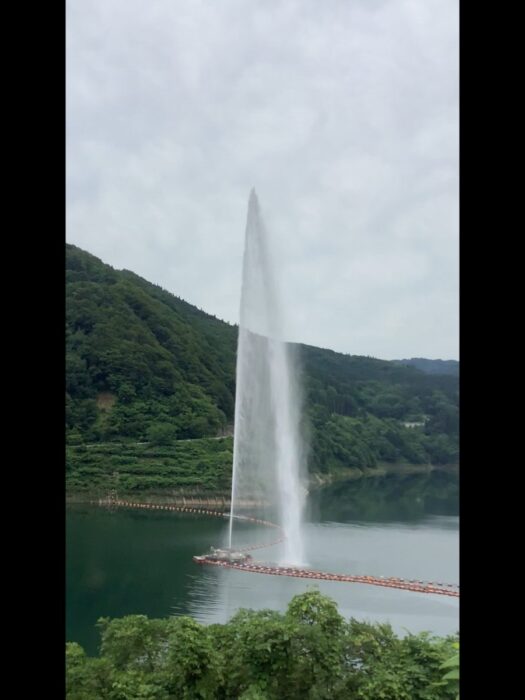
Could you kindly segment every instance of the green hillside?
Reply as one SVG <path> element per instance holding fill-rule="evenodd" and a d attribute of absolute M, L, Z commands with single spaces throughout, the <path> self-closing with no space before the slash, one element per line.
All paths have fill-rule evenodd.
<path fill-rule="evenodd" d="M 73 245 L 66 245 L 66 433 L 68 449 L 68 487 L 74 490 L 96 485 L 106 487 L 108 473 L 126 475 L 129 490 L 150 489 L 156 477 L 158 486 L 183 483 L 203 488 L 223 488 L 229 479 L 231 440 L 215 440 L 217 436 L 231 434 L 234 406 L 237 327 L 219 320 L 127 270 L 118 271 Z M 305 425 L 311 446 L 309 470 L 329 474 L 351 468 L 364 470 L 382 464 L 446 464 L 458 461 L 458 378 L 453 376 L 427 374 L 415 368 L 371 358 L 346 355 L 314 347 L 299 346 L 305 397 Z M 135 443 L 147 443 L 148 448 L 173 446 L 156 461 L 142 454 L 145 448 Z M 198 456 L 182 458 L 184 442 L 199 438 Z M 139 479 L 132 466 L 146 463 L 148 478 Z M 111 459 L 100 457 L 109 449 L 113 450 Z M 135 461 L 131 458 L 132 450 L 142 451 Z M 178 478 L 182 459 L 185 466 Z M 224 450 L 216 447 L 225 441 Z"/>
<path fill-rule="evenodd" d="M 177 438 L 189 438 L 215 434 L 233 418 L 236 329 L 219 321 L 128 271 L 116 271 L 93 256 L 69 244 L 67 250 L 66 340 L 67 358 L 66 374 L 67 424 L 70 438 L 78 436 L 93 442 L 123 438 L 146 439 L 150 428 L 164 423 L 171 426 Z"/>

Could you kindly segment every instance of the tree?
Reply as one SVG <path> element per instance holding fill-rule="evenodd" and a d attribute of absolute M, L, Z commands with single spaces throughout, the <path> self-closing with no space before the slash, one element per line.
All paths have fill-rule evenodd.
<path fill-rule="evenodd" d="M 217 698 L 216 691 L 222 684 L 222 668 L 219 651 L 212 643 L 211 637 L 207 628 L 188 617 L 171 618 L 167 624 L 166 651 L 163 662 L 161 675 L 164 685 L 170 697 L 191 700 L 198 698 L 205 700 Z"/>
<path fill-rule="evenodd" d="M 147 432 L 148 439 L 153 445 L 166 446 L 172 445 L 177 438 L 177 432 L 175 427 L 169 423 L 158 423 L 160 424 L 155 424 L 150 427 Z"/>
<path fill-rule="evenodd" d="M 411 635 L 399 640 L 389 625 L 347 621 L 340 615 L 334 602 L 313 589 L 292 599 L 285 614 L 270 610 L 240 610 L 227 624 L 204 626 L 186 616 L 160 620 L 137 615 L 111 620 L 103 617 L 98 624 L 101 634 L 100 658 L 88 658 L 77 643 L 66 644 L 66 695 L 69 700 L 186 700 L 294 700 L 300 698 L 317 700 L 454 700 L 457 690 L 457 658 L 450 659 L 454 639 L 430 638 L 427 634 Z M 444 678 L 443 669 L 454 668 Z"/>
<path fill-rule="evenodd" d="M 110 693 L 113 671 L 111 664 L 106 658 L 95 659 L 86 657 L 84 650 L 78 643 L 66 643 L 66 696 L 68 700 L 89 700 L 111 698 Z"/>

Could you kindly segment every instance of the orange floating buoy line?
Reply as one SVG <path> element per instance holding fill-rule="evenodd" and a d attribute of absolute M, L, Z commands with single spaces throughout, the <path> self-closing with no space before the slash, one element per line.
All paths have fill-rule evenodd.
<path fill-rule="evenodd" d="M 253 561 L 249 555 L 242 561 L 227 559 L 227 552 L 224 559 L 214 555 L 193 556 L 194 561 L 199 564 L 218 566 L 247 572 L 271 575 L 276 575 L 321 580 L 367 584 L 423 593 L 459 597 L 459 585 L 393 577 L 377 577 L 364 575 L 337 574 L 303 568 L 282 566 L 267 563 Z M 219 517 L 229 517 L 229 513 L 207 509 L 182 506 L 140 503 L 114 499 L 98 501 L 99 505 L 109 505 L 122 507 L 173 511 L 187 513 L 193 513 Z M 279 538 L 267 543 L 250 545 L 236 550 L 237 554 L 241 555 L 247 552 L 272 546 L 282 542 L 285 538 L 284 532 L 280 526 L 265 520 L 242 515 L 239 519 L 261 525 L 278 529 L 281 534 Z"/>

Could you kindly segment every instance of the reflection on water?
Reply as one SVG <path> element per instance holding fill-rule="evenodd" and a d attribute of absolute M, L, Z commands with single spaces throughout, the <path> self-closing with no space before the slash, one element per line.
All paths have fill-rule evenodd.
<path fill-rule="evenodd" d="M 338 522 L 362 521 L 366 522 L 417 521 L 432 515 L 459 516 L 459 483 L 457 475 L 436 471 L 429 474 L 398 476 L 393 475 L 380 478 L 365 478 L 350 482 L 337 482 L 313 494 L 310 500 L 310 520 L 322 522 L 328 520 Z"/>
<path fill-rule="evenodd" d="M 67 518 L 67 584 L 66 607 L 67 639 L 80 642 L 91 655 L 97 653 L 98 633 L 93 626 L 100 616 L 114 617 L 135 613 L 158 617 L 174 614 L 189 614 L 203 622 L 224 622 L 240 607 L 284 609 L 292 596 L 314 585 L 337 601 L 342 615 L 362 619 L 390 621 L 398 633 L 427 629 L 437 634 L 454 633 L 458 628 L 458 599 L 364 585 L 253 574 L 193 564 L 192 557 L 224 542 L 227 535 L 227 520 L 149 511 L 109 511 L 93 507 L 68 507 Z M 356 481 L 335 485 L 311 496 L 310 521 L 304 526 L 308 560 L 311 567 L 333 572 L 391 576 L 458 583 L 458 517 L 457 480 L 449 475 L 436 473 L 431 475 Z M 274 532 L 247 524 L 242 529 L 247 544 L 255 536 L 273 539 Z M 268 561 L 277 560 L 280 551 L 277 546 L 256 552 L 258 558 Z"/>

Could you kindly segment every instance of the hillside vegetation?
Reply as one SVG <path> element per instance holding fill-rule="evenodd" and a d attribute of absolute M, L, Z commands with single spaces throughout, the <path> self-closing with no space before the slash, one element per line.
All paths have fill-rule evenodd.
<path fill-rule="evenodd" d="M 74 490 L 105 484 L 104 475 L 127 470 L 129 488 L 147 490 L 156 484 L 191 485 L 205 489 L 222 488 L 229 483 L 231 467 L 231 442 L 211 438 L 232 433 L 234 406 L 237 327 L 219 320 L 127 270 L 118 271 L 76 246 L 66 245 L 66 432 L 68 448 L 67 487 Z M 302 345 L 297 347 L 302 366 L 305 426 L 310 441 L 309 471 L 329 475 L 351 468 L 365 470 L 380 464 L 449 464 L 458 462 L 458 377 L 425 373 L 411 366 Z M 188 440 L 200 439 L 191 455 Z"/>

